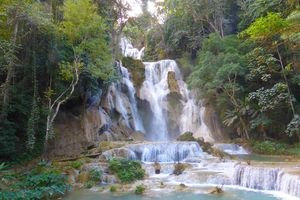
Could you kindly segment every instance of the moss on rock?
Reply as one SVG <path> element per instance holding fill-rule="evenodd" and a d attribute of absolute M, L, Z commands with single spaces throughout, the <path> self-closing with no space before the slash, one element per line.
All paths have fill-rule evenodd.
<path fill-rule="evenodd" d="M 136 60 L 130 57 L 123 57 L 122 60 L 122 64 L 128 69 L 131 74 L 132 81 L 137 88 L 141 88 L 142 85 L 145 79 L 145 66 L 141 60 Z"/>

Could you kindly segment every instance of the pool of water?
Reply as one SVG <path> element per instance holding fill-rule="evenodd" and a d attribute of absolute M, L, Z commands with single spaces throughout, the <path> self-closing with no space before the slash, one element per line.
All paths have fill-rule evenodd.
<path fill-rule="evenodd" d="M 281 199 L 274 196 L 270 194 L 266 194 L 261 192 L 243 190 L 231 189 L 226 189 L 224 194 L 219 194 L 215 195 L 211 194 L 186 193 L 158 194 L 153 193 L 151 196 L 147 195 L 122 194 L 102 193 L 89 191 L 87 190 L 83 191 L 79 191 L 72 193 L 63 200 L 277 200 Z"/>
<path fill-rule="evenodd" d="M 265 155 L 249 154 L 247 155 L 238 155 L 238 158 L 245 160 L 250 160 L 262 162 L 284 162 L 286 158 L 287 157 L 281 156 L 277 156 Z"/>

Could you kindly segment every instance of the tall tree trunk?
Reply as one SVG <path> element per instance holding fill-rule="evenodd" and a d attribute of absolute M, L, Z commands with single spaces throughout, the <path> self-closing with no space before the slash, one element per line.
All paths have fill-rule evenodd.
<path fill-rule="evenodd" d="M 74 76 L 72 81 L 68 87 L 52 102 L 52 101 L 51 97 L 48 97 L 48 106 L 49 112 L 47 116 L 46 131 L 45 139 L 44 144 L 44 156 L 46 156 L 46 158 L 49 151 L 49 141 L 53 133 L 53 130 L 52 130 L 54 122 L 60 109 L 61 105 L 67 101 L 72 95 L 79 80 L 80 71 L 79 73 L 80 58 L 76 55 L 75 58 L 73 65 L 74 65 Z"/>
<path fill-rule="evenodd" d="M 7 108 L 9 104 L 10 90 L 11 82 L 15 75 L 15 66 L 14 59 L 12 58 L 10 58 L 8 64 L 8 70 L 6 78 L 3 89 L 2 111 L 1 113 L 0 120 L 3 120 L 6 116 L 7 112 Z M 18 21 L 16 21 L 14 25 L 14 30 L 13 35 L 11 39 L 11 48 L 15 48 L 17 40 L 19 25 Z M 14 49 L 11 51 L 13 52 L 16 50 Z"/>
<path fill-rule="evenodd" d="M 281 55 L 279 51 L 278 46 L 277 47 L 277 53 L 279 57 L 279 60 L 283 76 L 286 83 L 289 96 L 289 101 L 290 105 L 293 115 L 294 117 L 295 115 L 295 109 L 293 104 L 292 95 L 289 85 L 287 77 L 284 71 L 285 68 L 283 63 Z"/>

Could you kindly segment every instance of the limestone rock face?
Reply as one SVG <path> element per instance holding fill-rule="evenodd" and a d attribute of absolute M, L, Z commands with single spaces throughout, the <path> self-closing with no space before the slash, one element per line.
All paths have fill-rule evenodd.
<path fill-rule="evenodd" d="M 176 75 L 174 71 L 169 71 L 168 74 L 168 86 L 171 93 L 175 92 L 176 93 L 180 94 L 180 90 L 176 79 Z"/>
<path fill-rule="evenodd" d="M 50 156 L 74 156 L 78 155 L 84 151 L 89 147 L 94 145 L 96 141 L 99 141 L 99 136 L 98 132 L 102 129 L 107 126 L 111 123 L 107 114 L 104 110 L 100 110 L 96 107 L 91 107 L 84 111 L 78 115 L 74 115 L 71 111 L 65 112 L 60 112 L 56 120 L 54 127 L 55 136 L 50 145 Z"/>
<path fill-rule="evenodd" d="M 205 112 L 204 121 L 210 130 L 212 135 L 216 142 L 217 141 L 221 141 L 228 140 L 228 134 L 227 134 L 225 129 L 222 125 L 221 119 L 220 118 L 218 114 L 211 104 L 207 101 L 205 100 L 203 101 L 203 105 L 205 108 Z"/>
<path fill-rule="evenodd" d="M 141 60 L 136 60 L 132 58 L 128 57 L 123 57 L 122 60 L 122 64 L 128 69 L 131 74 L 131 78 L 133 83 L 136 88 L 137 92 L 140 89 L 145 79 L 145 66 Z"/>

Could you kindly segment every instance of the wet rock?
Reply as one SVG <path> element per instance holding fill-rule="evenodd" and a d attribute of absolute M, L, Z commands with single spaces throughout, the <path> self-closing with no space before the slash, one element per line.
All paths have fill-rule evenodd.
<path fill-rule="evenodd" d="M 119 148 L 124 146 L 128 143 L 124 142 L 108 141 L 101 141 L 103 142 L 99 142 L 99 146 L 98 149 L 102 152 L 116 148 Z"/>
<path fill-rule="evenodd" d="M 120 181 L 117 177 L 116 179 L 116 176 L 109 174 L 104 174 L 102 177 L 102 183 L 105 184 L 111 185 L 112 184 L 116 184 L 120 183 Z"/>
<path fill-rule="evenodd" d="M 177 141 L 196 141 L 196 137 L 195 139 L 192 132 L 186 132 L 182 134 L 177 138 Z"/>
<path fill-rule="evenodd" d="M 132 136 L 133 140 L 138 141 L 144 141 L 145 139 L 145 134 L 143 132 L 139 131 L 135 131 L 131 133 L 131 138 Z"/>
<path fill-rule="evenodd" d="M 137 89 L 137 91 L 139 91 L 139 87 L 140 89 L 145 79 L 145 66 L 142 62 L 141 60 L 136 60 L 132 58 L 128 57 L 123 57 L 122 59 L 122 63 L 129 71 L 130 72 L 132 81 Z"/>
<path fill-rule="evenodd" d="M 156 161 L 153 165 L 155 172 L 155 174 L 160 174 L 161 170 L 161 165 L 157 162 Z"/>
<path fill-rule="evenodd" d="M 103 154 L 102 154 L 107 160 L 114 157 L 130 159 L 132 159 L 136 156 L 134 154 L 130 149 L 126 148 L 117 148 L 115 149 L 114 149 L 103 152 Z"/>
<path fill-rule="evenodd" d="M 177 186 L 176 185 L 176 190 L 181 191 L 183 191 L 187 189 L 186 185 L 182 183 L 180 184 Z"/>
<path fill-rule="evenodd" d="M 90 173 L 86 171 L 82 171 L 82 173 L 81 171 L 77 179 L 77 182 L 81 183 L 85 183 L 89 181 L 90 177 Z"/>
<path fill-rule="evenodd" d="M 213 194 L 221 194 L 225 192 L 223 190 L 222 187 L 218 187 L 218 186 L 214 188 L 208 193 Z"/>
<path fill-rule="evenodd" d="M 184 172 L 187 167 L 187 165 L 182 163 L 177 163 L 175 164 L 174 165 L 174 169 L 173 174 L 178 176 L 179 175 L 180 175 Z"/>
<path fill-rule="evenodd" d="M 168 87 L 171 93 L 174 93 L 172 92 L 180 94 L 180 90 L 176 79 L 176 75 L 174 71 L 169 71 L 168 74 Z"/>

